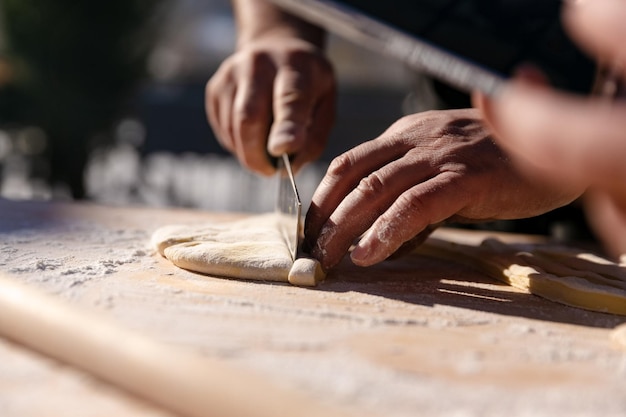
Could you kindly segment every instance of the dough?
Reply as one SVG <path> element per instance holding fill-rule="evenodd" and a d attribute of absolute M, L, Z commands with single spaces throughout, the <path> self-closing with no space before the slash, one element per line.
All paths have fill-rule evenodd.
<path fill-rule="evenodd" d="M 290 282 L 295 285 L 314 285 L 323 279 L 325 274 L 316 260 L 305 258 L 296 260 L 294 271 L 290 279 L 290 272 L 295 264 L 281 232 L 281 216 L 274 213 L 246 217 L 240 220 L 199 225 L 175 225 L 163 227 L 155 231 L 152 237 L 152 244 L 159 253 L 178 267 L 207 275 L 246 279 Z"/>
<path fill-rule="evenodd" d="M 288 280 L 291 284 L 301 286 L 314 286 L 325 278 L 325 273 L 321 267 L 320 263 L 317 260 L 309 258 L 297 258 L 295 261 L 288 275 Z"/>
<path fill-rule="evenodd" d="M 478 269 L 491 277 L 550 300 L 571 306 L 599 312 L 626 315 L 626 269 L 622 263 L 618 264 L 593 254 L 562 246 L 535 245 L 523 244 L 518 245 L 506 244 L 494 239 L 488 239 L 478 246 L 467 245 L 431 238 L 416 251 L 425 255 L 463 263 Z"/>

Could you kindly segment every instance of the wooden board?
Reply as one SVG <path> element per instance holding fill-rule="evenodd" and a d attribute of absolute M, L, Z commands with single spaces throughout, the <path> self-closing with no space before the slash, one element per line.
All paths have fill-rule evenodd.
<path fill-rule="evenodd" d="M 333 407 L 350 409 L 357 415 L 388 416 L 503 415 L 518 416 L 588 415 L 621 416 L 626 414 L 626 390 L 622 389 L 626 372 L 626 353 L 610 343 L 610 330 L 626 320 L 622 318 L 558 305 L 499 283 L 455 263 L 432 260 L 415 255 L 363 269 L 344 261 L 318 288 L 310 289 L 275 283 L 241 281 L 202 276 L 175 268 L 149 248 L 149 236 L 158 226 L 174 223 L 190 223 L 235 218 L 236 214 L 167 209 L 117 208 L 90 205 L 0 201 L 0 272 L 60 298 L 75 308 L 95 309 L 125 327 L 157 340 L 264 374 L 269 380 L 288 384 Z M 77 416 L 112 415 L 163 416 L 169 413 L 69 367 L 39 355 L 0 338 L 0 416 L 29 416 L 52 415 Z M 483 240 L 487 233 L 447 230 L 437 232 L 438 236 L 466 242 Z M 505 235 L 506 240 L 523 240 L 527 237 Z"/>

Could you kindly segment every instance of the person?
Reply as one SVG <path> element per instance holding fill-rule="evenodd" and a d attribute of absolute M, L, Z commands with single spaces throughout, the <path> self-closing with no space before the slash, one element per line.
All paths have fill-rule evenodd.
<path fill-rule="evenodd" d="M 296 18 L 264 0 L 232 0 L 238 31 L 235 53 L 224 61 L 206 85 L 206 107 L 209 120 L 217 138 L 223 147 L 235 154 L 243 166 L 259 174 L 271 175 L 275 170 L 270 157 L 277 157 L 286 152 L 293 156 L 292 166 L 296 171 L 306 163 L 319 158 L 325 147 L 335 117 L 336 83 L 332 66 L 323 53 L 326 35 L 322 29 Z"/>
<path fill-rule="evenodd" d="M 582 97 L 558 91 L 547 86 L 535 71 L 526 71 L 495 100 L 476 95 L 475 102 L 498 141 L 514 158 L 518 165 L 528 176 L 546 178 L 571 184 L 580 189 L 589 189 L 583 200 L 591 226 L 611 254 L 618 256 L 626 253 L 626 140 L 626 103 L 618 98 L 609 101 L 604 97 Z M 626 28 L 623 24 L 626 18 L 626 4 L 620 0 L 595 0 L 591 1 L 577 1 L 564 9 L 563 19 L 573 39 L 600 62 L 606 62 L 622 81 L 626 75 L 626 43 Z"/>
<path fill-rule="evenodd" d="M 494 141 L 478 109 L 454 109 L 411 114 L 400 119 L 379 136 L 350 150 L 334 159 L 313 196 L 305 221 L 305 246 L 326 270 L 338 264 L 356 241 L 350 256 L 355 265 L 372 265 L 421 242 L 432 230 L 445 221 L 469 222 L 524 218 L 538 215 L 570 203 L 582 194 L 584 187 L 580 184 L 521 175 L 505 152 Z M 326 142 L 333 122 L 336 87 L 332 66 L 324 55 L 324 34 L 320 29 L 290 15 L 263 0 L 233 0 L 238 29 L 236 52 L 223 63 L 207 84 L 206 97 L 208 118 L 221 144 L 234 153 L 244 166 L 263 175 L 275 172 L 270 157 L 286 152 L 293 156 L 296 169 L 319 156 Z"/>

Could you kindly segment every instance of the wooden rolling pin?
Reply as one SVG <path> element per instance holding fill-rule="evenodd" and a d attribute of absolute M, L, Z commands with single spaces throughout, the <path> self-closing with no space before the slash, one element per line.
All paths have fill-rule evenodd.
<path fill-rule="evenodd" d="M 208 358 L 158 343 L 116 325 L 94 313 L 89 313 L 72 307 L 51 296 L 9 278 L 0 276 L 0 335 L 10 339 L 51 357 L 81 369 L 103 380 L 146 399 L 180 415 L 195 417 L 277 417 L 284 416 L 317 417 L 344 416 L 347 414 L 322 406 L 297 390 L 275 385 L 260 375 L 216 359 Z"/>

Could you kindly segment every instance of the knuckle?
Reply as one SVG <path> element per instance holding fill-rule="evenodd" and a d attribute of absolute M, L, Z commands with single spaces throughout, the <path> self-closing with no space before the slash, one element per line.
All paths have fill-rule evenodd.
<path fill-rule="evenodd" d="M 315 71 L 318 64 L 319 59 L 317 59 L 317 55 L 310 50 L 306 49 L 294 49 L 289 51 L 285 56 L 284 64 L 289 67 L 296 69 L 301 73 L 308 74 Z"/>
<path fill-rule="evenodd" d="M 297 104 L 306 102 L 305 98 L 301 91 L 297 88 L 290 88 L 286 89 L 283 89 L 277 97 L 282 105 L 292 107 Z"/>
<path fill-rule="evenodd" d="M 355 164 L 355 160 L 354 159 L 349 152 L 347 152 L 338 156 L 332 160 L 328 168 L 327 172 L 328 176 L 340 178 L 345 176 L 351 171 Z"/>
<path fill-rule="evenodd" d="M 308 86 L 311 85 L 307 78 L 302 76 L 302 74 L 292 74 L 284 70 L 281 74 L 280 81 L 277 88 L 277 98 L 281 103 L 286 105 L 309 101 L 311 94 Z"/>
<path fill-rule="evenodd" d="M 249 103 L 249 102 L 240 106 L 235 109 L 235 118 L 243 125 L 248 125 L 255 122 L 260 110 L 255 103 Z"/>
<path fill-rule="evenodd" d="M 299 101 L 309 99 L 313 91 L 312 86 L 314 83 L 308 73 L 299 71 L 292 69 L 282 69 L 278 77 L 280 82 L 277 82 L 277 94 L 279 98 L 286 102 Z"/>
<path fill-rule="evenodd" d="M 305 64 L 309 64 L 311 60 L 311 51 L 308 49 L 292 49 L 287 56 L 287 62 L 292 65 L 300 64 L 301 63 Z"/>
<path fill-rule="evenodd" d="M 411 192 L 405 192 L 398 197 L 398 203 L 401 208 L 402 216 L 408 220 L 416 216 L 423 215 L 426 213 L 426 203 L 423 195 L 417 193 Z"/>
<path fill-rule="evenodd" d="M 218 96 L 227 89 L 227 78 L 220 74 L 216 74 L 208 80 L 205 86 L 205 98 L 209 100 Z"/>
<path fill-rule="evenodd" d="M 357 191 L 361 193 L 364 197 L 369 198 L 378 196 L 384 191 L 386 187 L 385 182 L 383 178 L 379 172 L 373 172 L 366 177 L 362 179 L 357 187 Z"/>
<path fill-rule="evenodd" d="M 251 69 L 254 70 L 261 70 L 263 69 L 272 63 L 272 58 L 265 49 L 254 49 L 249 52 L 249 54 L 242 59 L 247 59 Z"/>

